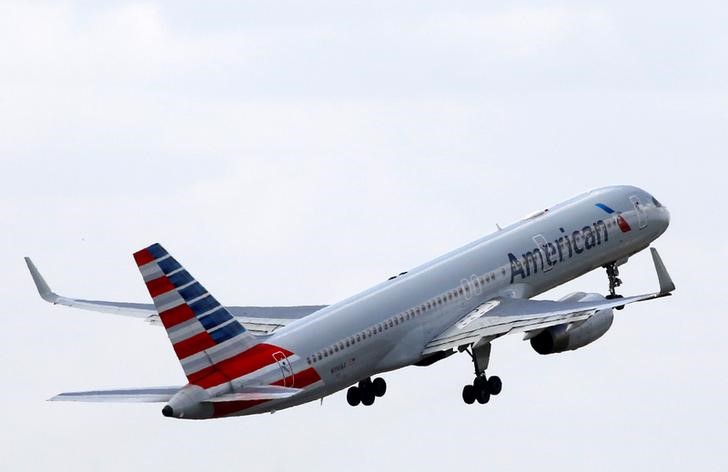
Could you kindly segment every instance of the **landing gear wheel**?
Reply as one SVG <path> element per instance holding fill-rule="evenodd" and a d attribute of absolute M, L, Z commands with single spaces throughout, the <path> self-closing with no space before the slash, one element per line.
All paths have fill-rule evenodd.
<path fill-rule="evenodd" d="M 487 380 L 484 374 L 476 377 L 473 382 L 473 386 L 477 389 L 476 390 L 484 388 L 487 384 Z"/>
<path fill-rule="evenodd" d="M 358 387 L 353 386 L 348 389 L 347 394 L 347 401 L 350 406 L 358 406 L 361 401 L 360 393 Z"/>
<path fill-rule="evenodd" d="M 501 379 L 497 376 L 491 376 L 488 380 L 488 389 L 491 395 L 498 395 L 502 390 L 502 383 Z"/>
<path fill-rule="evenodd" d="M 361 403 L 366 406 L 372 406 L 375 400 L 375 395 L 372 389 L 364 389 L 364 390 L 360 392 L 361 399 Z"/>
<path fill-rule="evenodd" d="M 609 299 L 614 299 L 625 298 L 621 295 L 615 294 L 613 295 L 611 294 L 609 295 L 604 298 Z M 615 309 L 620 310 L 624 309 L 624 305 L 619 305 L 621 306 L 616 306 Z"/>
<path fill-rule="evenodd" d="M 375 378 L 372 382 L 371 387 L 376 397 L 383 397 L 386 392 L 386 388 L 387 388 L 385 380 L 382 378 Z"/>
<path fill-rule="evenodd" d="M 475 388 L 471 385 L 464 385 L 462 393 L 462 397 L 465 403 L 470 405 L 474 403 L 476 399 L 476 393 Z"/>
<path fill-rule="evenodd" d="M 474 387 L 476 395 L 476 399 L 479 404 L 487 404 L 490 399 L 490 393 L 485 386 L 483 387 L 479 387 L 481 388 Z"/>

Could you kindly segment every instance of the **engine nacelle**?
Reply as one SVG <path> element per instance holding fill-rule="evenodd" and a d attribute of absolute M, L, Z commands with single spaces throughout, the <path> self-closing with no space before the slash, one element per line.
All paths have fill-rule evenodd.
<path fill-rule="evenodd" d="M 578 349 L 598 339 L 608 331 L 613 321 L 613 309 L 599 311 L 586 320 L 573 323 L 568 323 L 547 328 L 530 340 L 531 345 L 536 352 L 544 355 Z M 574 294 L 567 298 L 573 301 L 589 301 L 605 298 L 599 294 Z M 574 300 L 575 296 L 579 299 Z"/>

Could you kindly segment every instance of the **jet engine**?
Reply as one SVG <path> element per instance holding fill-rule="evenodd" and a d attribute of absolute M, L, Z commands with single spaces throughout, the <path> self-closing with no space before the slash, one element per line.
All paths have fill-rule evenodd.
<path fill-rule="evenodd" d="M 595 341 L 607 332 L 613 323 L 613 309 L 599 310 L 586 320 L 548 327 L 529 340 L 535 351 L 542 355 L 563 352 L 580 348 Z M 576 293 L 561 300 L 585 302 L 605 299 L 601 294 L 592 294 Z"/>

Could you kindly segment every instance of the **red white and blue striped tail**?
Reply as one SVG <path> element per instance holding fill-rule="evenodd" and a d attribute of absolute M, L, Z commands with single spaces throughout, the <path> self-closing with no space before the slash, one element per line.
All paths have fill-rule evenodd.
<path fill-rule="evenodd" d="M 216 365 L 259 344 L 259 340 L 245 329 L 234 317 L 159 244 L 154 244 L 137 252 L 133 255 L 178 358 L 190 383 L 195 383 L 209 376 L 217 376 Z"/>

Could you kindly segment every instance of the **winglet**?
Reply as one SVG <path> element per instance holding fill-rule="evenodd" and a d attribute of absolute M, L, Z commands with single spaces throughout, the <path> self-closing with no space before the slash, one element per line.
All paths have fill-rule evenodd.
<path fill-rule="evenodd" d="M 658 252 L 655 248 L 650 248 L 652 254 L 653 260 L 657 274 L 660 287 L 660 294 L 663 295 L 668 294 L 675 290 L 676 288 Z"/>
<path fill-rule="evenodd" d="M 40 296 L 46 301 L 52 303 L 56 303 L 58 299 L 58 295 L 53 292 L 30 258 L 25 256 L 25 261 L 38 291 Z"/>

